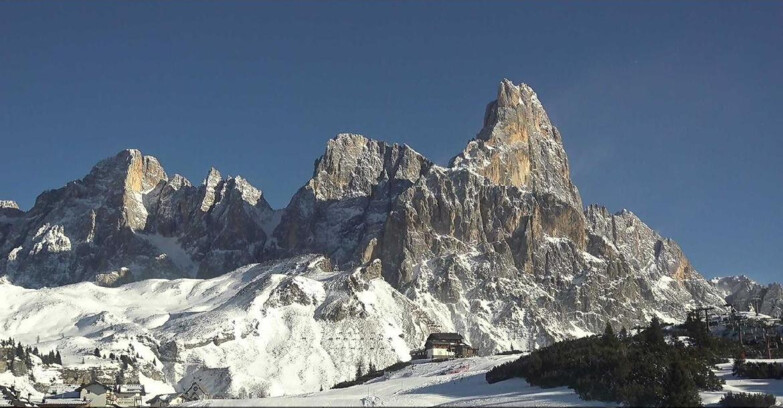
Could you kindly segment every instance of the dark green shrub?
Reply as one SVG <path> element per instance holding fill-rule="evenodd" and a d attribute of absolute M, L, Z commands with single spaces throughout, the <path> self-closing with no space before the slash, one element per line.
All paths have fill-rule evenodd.
<path fill-rule="evenodd" d="M 513 377 L 521 377 L 534 385 L 546 388 L 551 387 L 567 386 L 575 390 L 582 399 L 622 403 L 631 406 L 691 406 L 700 405 L 699 390 L 721 390 L 723 383 L 710 368 L 711 361 L 717 357 L 710 347 L 717 343 L 702 339 L 702 347 L 687 347 L 680 343 L 666 344 L 659 322 L 653 322 L 650 328 L 632 337 L 616 338 L 608 326 L 603 335 L 559 342 L 511 362 L 496 367 L 486 373 L 486 379 L 490 384 Z"/>
<path fill-rule="evenodd" d="M 733 368 L 733 374 L 738 377 L 752 379 L 783 379 L 783 363 L 749 362 L 742 359 L 736 359 Z"/>
<path fill-rule="evenodd" d="M 776 400 L 775 396 L 771 394 L 757 393 L 737 393 L 729 392 L 724 395 L 720 401 L 720 405 L 724 407 L 746 407 L 767 408 L 772 406 L 775 404 Z"/>

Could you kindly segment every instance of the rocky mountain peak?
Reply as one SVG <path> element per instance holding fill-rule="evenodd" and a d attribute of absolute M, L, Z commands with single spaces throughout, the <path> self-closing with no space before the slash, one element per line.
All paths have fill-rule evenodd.
<path fill-rule="evenodd" d="M 15 201 L 9 200 L 0 200 L 0 209 L 17 209 L 18 211 L 19 207 L 18 205 Z"/>
<path fill-rule="evenodd" d="M 344 328 L 350 322 L 367 332 L 367 316 L 377 306 L 401 304 L 405 308 L 385 308 L 382 315 L 401 319 L 399 339 L 417 348 L 428 334 L 413 327 L 419 325 L 429 331 L 458 331 L 486 354 L 509 349 L 529 349 L 560 339 L 601 332 L 609 318 L 615 327 L 641 324 L 654 314 L 669 321 L 685 318 L 684 304 L 723 306 L 723 297 L 695 271 L 676 242 L 659 235 L 628 210 L 613 214 L 598 205 L 585 209 L 571 180 L 562 140 L 530 86 L 501 81 L 496 100 L 488 105 L 482 130 L 448 168 L 437 166 L 406 145 L 384 143 L 355 134 L 339 134 L 328 142 L 324 153 L 315 163 L 312 179 L 299 189 L 285 209 L 271 210 L 260 191 L 241 177 L 226 177 L 212 167 L 202 185 L 194 186 L 177 174 L 169 179 L 156 159 L 131 149 L 99 163 L 87 177 L 41 195 L 34 208 L 20 217 L 0 216 L 0 272 L 16 285 L 39 287 L 89 281 L 111 286 L 149 278 L 214 277 L 241 266 L 260 262 L 273 266 L 273 275 L 294 273 L 280 289 L 264 300 L 258 296 L 281 278 L 268 275 L 238 294 L 242 305 L 253 303 L 263 315 L 268 308 L 300 302 L 313 310 L 298 309 L 304 321 Z M 173 318 L 161 332 L 176 326 L 211 333 L 209 339 L 191 337 L 192 350 L 215 353 L 214 333 L 237 333 L 233 315 L 224 319 L 222 306 L 214 316 Z M 305 286 L 318 289 L 309 295 L 292 263 L 310 264 L 314 257 L 325 260 L 332 272 L 344 271 L 348 288 L 355 287 L 362 295 L 342 290 L 339 278 Z M 243 352 L 240 358 L 254 364 L 280 364 L 281 354 L 264 363 Z M 267 346 L 263 339 L 242 335 L 232 340 Z M 309 342 L 307 348 L 292 351 L 305 356 L 318 348 Z M 221 281 L 245 281 L 235 273 Z M 260 325 L 278 324 L 276 320 L 263 320 Z"/>
<path fill-rule="evenodd" d="M 361 197 L 370 195 L 373 187 L 383 178 L 405 179 L 411 181 L 418 179 L 423 169 L 429 167 L 430 162 L 418 153 L 406 145 L 390 145 L 380 141 L 369 139 L 361 135 L 342 133 L 329 141 L 324 155 L 316 161 L 313 177 L 308 184 L 318 200 L 332 200 L 353 197 Z"/>
<path fill-rule="evenodd" d="M 79 186 L 73 186 L 78 190 L 87 190 L 76 194 L 94 194 L 101 196 L 113 207 L 119 203 L 122 203 L 123 223 L 134 230 L 141 230 L 145 228 L 147 212 L 144 207 L 142 195 L 154 189 L 161 181 L 168 181 L 167 174 L 157 159 L 152 156 L 146 156 L 136 149 L 126 149 L 111 157 L 100 161 L 85 178 L 78 182 Z"/>
<path fill-rule="evenodd" d="M 201 203 L 201 211 L 205 212 L 209 210 L 212 206 L 216 200 L 217 189 L 218 185 L 222 182 L 222 177 L 219 171 L 213 167 L 211 167 L 206 179 L 205 179 L 203 183 L 206 189 L 204 196 Z"/>
<path fill-rule="evenodd" d="M 125 190 L 131 192 L 137 192 L 148 191 L 155 187 L 160 181 L 164 181 L 168 179 L 164 169 L 156 158 L 152 156 L 144 156 L 138 149 L 126 149 L 111 157 L 103 160 L 95 166 L 83 181 L 88 182 L 92 181 L 100 184 L 110 183 L 113 187 L 116 182 L 122 183 Z"/>
<path fill-rule="evenodd" d="M 21 210 L 20 210 L 18 205 L 15 201 L 7 200 L 0 200 L 0 216 L 4 216 L 13 217 L 21 215 L 25 213 Z M 0 237 L 2 234 L 0 232 Z"/>
<path fill-rule="evenodd" d="M 527 114 L 527 120 L 533 120 L 538 117 L 548 122 L 548 118 L 544 109 L 535 92 L 530 86 L 524 83 L 517 85 L 508 79 L 503 79 L 499 84 L 497 97 L 495 103 L 497 109 L 516 109 L 521 106 Z M 492 116 L 485 116 L 484 127 L 492 126 Z M 491 109 L 486 113 L 492 113 Z"/>
<path fill-rule="evenodd" d="M 541 193 L 551 193 L 561 200 L 581 210 L 582 204 L 578 191 L 571 181 L 568 161 L 559 131 L 552 125 L 542 105 L 533 89 L 525 84 L 516 85 L 505 79 L 500 82 L 496 100 L 488 104 L 485 114 L 483 127 L 474 140 L 470 141 L 465 150 L 451 161 L 450 167 L 465 167 L 487 178 L 495 184 L 513 186 Z"/>
<path fill-rule="evenodd" d="M 191 187 L 192 185 L 188 179 L 183 176 L 179 174 L 174 174 L 171 178 L 168 183 L 174 190 L 178 190 L 184 187 Z"/>
<path fill-rule="evenodd" d="M 249 183 L 247 180 L 240 176 L 230 177 L 226 180 L 226 189 L 235 190 L 240 194 L 242 200 L 252 206 L 259 206 L 264 209 L 271 210 L 271 208 L 263 198 L 263 192 Z"/>

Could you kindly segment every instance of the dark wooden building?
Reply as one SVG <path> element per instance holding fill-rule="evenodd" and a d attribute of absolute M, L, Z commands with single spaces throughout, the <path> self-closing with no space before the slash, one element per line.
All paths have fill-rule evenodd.
<path fill-rule="evenodd" d="M 463 336 L 457 333 L 432 333 L 426 340 L 423 350 L 419 350 L 412 353 L 413 358 L 445 359 L 456 358 L 462 358 L 476 356 L 479 350 L 472 347 L 464 340 Z"/>

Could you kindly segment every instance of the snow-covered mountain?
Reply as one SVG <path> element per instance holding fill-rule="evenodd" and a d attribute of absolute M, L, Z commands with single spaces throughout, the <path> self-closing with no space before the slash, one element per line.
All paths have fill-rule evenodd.
<path fill-rule="evenodd" d="M 482 130 L 446 167 L 437 165 L 406 145 L 389 144 L 353 134 L 341 134 L 330 140 L 311 177 L 283 210 L 272 210 L 259 190 L 240 177 L 224 178 L 214 168 L 198 188 L 179 175 L 169 177 L 155 158 L 130 149 L 100 163 L 83 179 L 42 194 L 28 213 L 5 204 L 0 213 L 0 273 L 7 281 L 0 289 L 17 300 L 0 322 L 5 332 L 30 340 L 43 329 L 29 322 L 45 320 L 46 312 L 58 311 L 59 323 L 45 330 L 54 336 L 48 347 L 61 347 L 77 360 L 86 349 L 127 347 L 127 338 L 141 338 L 158 364 L 154 368 L 169 385 L 187 386 L 196 378 L 218 394 L 310 392 L 352 377 L 357 367 L 382 366 L 405 358 L 432 331 L 459 331 L 484 355 L 503 350 L 532 348 L 565 338 L 600 332 L 607 321 L 628 328 L 657 316 L 666 320 L 683 319 L 689 307 L 724 305 L 724 293 L 695 271 L 676 242 L 660 236 L 627 209 L 614 214 L 599 206 L 585 207 L 571 179 L 562 139 L 530 86 L 501 81 L 497 99 L 487 106 Z"/>
<path fill-rule="evenodd" d="M 783 286 L 779 283 L 772 283 L 765 285 L 760 284 L 743 275 L 710 279 L 710 281 L 724 296 L 727 304 L 732 305 L 736 310 L 743 311 L 753 310 L 763 314 L 777 318 L 783 316 Z"/>
<path fill-rule="evenodd" d="M 275 213 L 263 198 L 262 193 L 240 177 L 223 179 L 213 167 L 203 185 L 196 187 L 179 174 L 169 178 L 156 158 L 142 155 L 138 150 L 126 150 L 97 164 L 88 175 L 57 190 L 46 191 L 38 197 L 32 209 L 25 213 L 18 211 L 0 218 L 0 273 L 15 283 L 28 287 L 54 286 L 83 281 L 93 281 L 109 285 L 150 278 L 206 277 L 215 276 L 259 259 L 268 235 L 269 227 L 276 217 Z"/>

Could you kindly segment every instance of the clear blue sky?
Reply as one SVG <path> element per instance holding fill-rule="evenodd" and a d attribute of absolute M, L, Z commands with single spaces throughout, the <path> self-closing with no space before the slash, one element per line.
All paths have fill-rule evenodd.
<path fill-rule="evenodd" d="M 494 98 L 500 78 L 531 84 L 563 134 L 575 181 L 586 203 L 600 203 L 615 211 L 628 207 L 654 228 L 679 242 L 697 269 L 707 276 L 745 273 L 761 281 L 781 280 L 783 177 L 783 2 L 637 2 L 633 3 L 443 2 L 355 2 L 336 3 L 224 2 L 0 2 L 0 199 L 15 199 L 27 210 L 40 192 L 82 177 L 99 160 L 131 146 L 159 158 L 169 173 L 179 172 L 198 184 L 213 164 L 225 174 L 244 176 L 264 191 L 272 206 L 282 207 L 311 174 L 313 161 L 322 153 L 327 140 L 339 132 L 358 132 L 377 139 L 406 143 L 438 163 L 446 164 L 480 128 L 485 104 Z"/>

